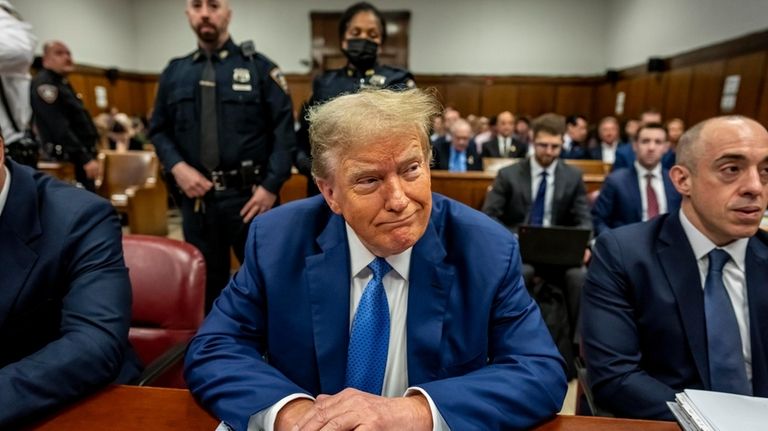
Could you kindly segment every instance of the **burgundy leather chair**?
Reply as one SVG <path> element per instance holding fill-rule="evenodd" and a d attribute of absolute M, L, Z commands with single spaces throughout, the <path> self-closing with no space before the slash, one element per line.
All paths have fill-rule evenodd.
<path fill-rule="evenodd" d="M 182 361 L 186 346 L 203 321 L 206 276 L 205 261 L 200 251 L 188 243 L 163 237 L 143 235 L 124 235 L 123 244 L 125 261 L 129 271 L 133 294 L 132 318 L 129 339 L 146 368 L 138 385 L 173 387 L 186 388 L 182 373 Z"/>

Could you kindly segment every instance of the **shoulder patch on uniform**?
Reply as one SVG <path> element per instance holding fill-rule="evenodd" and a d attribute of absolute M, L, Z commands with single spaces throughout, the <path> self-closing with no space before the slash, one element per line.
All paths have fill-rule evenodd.
<path fill-rule="evenodd" d="M 37 92 L 41 99 L 47 103 L 50 104 L 54 103 L 57 99 L 59 94 L 58 88 L 56 86 L 49 84 L 43 84 L 37 87 Z"/>
<path fill-rule="evenodd" d="M 269 73 L 272 78 L 277 84 L 277 85 L 281 87 L 285 93 L 289 93 L 288 85 L 284 75 L 278 67 L 273 67 Z"/>

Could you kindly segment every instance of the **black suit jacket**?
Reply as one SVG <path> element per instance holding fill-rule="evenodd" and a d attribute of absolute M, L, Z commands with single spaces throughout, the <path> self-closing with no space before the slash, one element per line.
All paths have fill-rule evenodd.
<path fill-rule="evenodd" d="M 489 140 L 483 143 L 482 150 L 482 157 L 495 157 L 524 158 L 527 154 L 528 148 L 527 144 L 521 142 L 513 136 L 511 138 L 511 147 L 508 154 L 501 154 L 499 147 L 499 135 L 494 134 Z"/>
<path fill-rule="evenodd" d="M 664 402 L 673 400 L 676 393 L 688 388 L 706 390 L 710 389 L 703 289 L 696 260 L 680 221 L 679 212 L 658 216 L 650 221 L 622 227 L 605 232 L 597 240 L 582 296 L 582 339 L 590 382 L 596 403 L 616 414 L 627 417 L 674 419 Z M 749 242 L 745 260 L 749 315 L 754 396 L 768 397 L 768 262 L 768 234 L 760 230 Z"/>
<path fill-rule="evenodd" d="M 120 223 L 110 203 L 92 193 L 72 187 L 26 167 L 7 161 L 11 177 L 9 195 L 0 218 L 0 347 L 0 429 L 15 428 L 23 422 L 107 385 L 120 375 L 122 384 L 139 375 L 136 363 L 124 361 L 125 356 L 131 354 L 127 339 L 131 312 L 131 285 L 123 259 Z"/>
<path fill-rule="evenodd" d="M 433 143 L 433 151 L 434 169 L 443 170 L 449 170 L 450 154 L 450 150 L 451 142 L 447 141 L 445 137 L 441 137 Z M 481 156 L 477 153 L 475 141 L 471 139 L 466 151 L 466 155 L 467 171 L 479 171 L 483 170 L 482 160 Z"/>
<path fill-rule="evenodd" d="M 506 226 L 515 232 L 519 225 L 528 223 L 532 202 L 531 190 L 532 184 L 530 159 L 526 158 L 518 163 L 501 169 L 486 197 L 483 207 L 483 212 Z M 555 170 L 551 225 L 577 227 L 585 229 L 592 229 L 592 224 L 586 194 L 586 190 L 582 177 L 581 171 L 558 160 Z"/>

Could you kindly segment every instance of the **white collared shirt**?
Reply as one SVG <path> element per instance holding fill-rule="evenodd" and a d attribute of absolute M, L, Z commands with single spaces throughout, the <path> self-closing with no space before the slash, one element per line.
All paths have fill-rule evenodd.
<path fill-rule="evenodd" d="M 506 137 L 501 135 L 497 135 L 497 142 L 499 150 L 500 157 L 509 157 L 508 151 L 511 147 L 512 143 L 512 136 Z"/>
<path fill-rule="evenodd" d="M 5 170 L 5 180 L 0 191 L 0 216 L 2 216 L 3 211 L 5 207 L 9 193 L 11 178 L 9 170 L 4 166 L 1 167 Z"/>
<path fill-rule="evenodd" d="M 618 142 L 614 142 L 613 144 L 608 144 L 604 142 L 601 142 L 602 152 L 602 162 L 607 163 L 613 164 L 615 162 L 615 158 L 616 150 L 618 146 Z"/>
<path fill-rule="evenodd" d="M 639 162 L 635 161 L 634 164 L 637 174 L 637 178 L 640 192 L 642 208 L 642 221 L 646 221 L 649 219 L 648 214 L 648 201 L 646 191 L 647 180 L 645 175 L 652 174 L 651 186 L 655 193 L 657 198 L 659 214 L 663 214 L 668 212 L 666 195 L 662 175 L 662 168 L 660 162 L 651 170 L 644 168 Z"/>
<path fill-rule="evenodd" d="M 723 281 L 735 313 L 740 335 L 747 377 L 752 382 L 752 369 L 751 346 L 749 314 L 747 294 L 745 259 L 749 238 L 742 238 L 722 247 L 718 247 L 691 223 L 681 208 L 679 213 L 682 226 L 693 251 L 697 261 L 702 289 L 704 289 L 709 264 L 708 253 L 714 249 L 719 248 L 727 252 L 731 258 L 725 265 L 723 269 Z"/>
<path fill-rule="evenodd" d="M 563 145 L 562 149 L 564 153 L 565 152 L 570 151 L 574 141 L 573 140 L 568 133 L 564 133 L 566 134 L 563 134 Z"/>
<path fill-rule="evenodd" d="M 387 360 L 382 391 L 383 397 L 396 397 L 421 393 L 427 400 L 430 407 L 434 431 L 444 431 L 450 429 L 428 393 L 419 387 L 408 387 L 407 358 L 407 315 L 410 262 L 412 247 L 400 254 L 387 257 L 386 261 L 393 269 L 382 278 L 390 313 L 390 333 Z M 373 276 L 372 271 L 367 267 L 376 257 L 362 243 L 352 228 L 346 223 L 347 238 L 350 254 L 350 328 L 364 289 Z M 248 431 L 263 430 L 272 431 L 280 409 L 292 400 L 300 398 L 312 398 L 298 392 L 285 397 L 272 406 L 251 416 L 248 425 Z M 225 430 L 223 423 L 217 430 Z"/>
<path fill-rule="evenodd" d="M 547 188 L 545 194 L 545 203 L 544 208 L 543 227 L 551 226 L 552 212 L 552 204 L 554 192 L 555 181 L 554 174 L 558 161 L 556 158 L 547 168 L 543 168 L 535 159 L 535 157 L 530 157 L 531 171 L 531 209 L 535 201 L 539 186 L 542 180 L 541 173 L 546 170 L 547 174 Z"/>

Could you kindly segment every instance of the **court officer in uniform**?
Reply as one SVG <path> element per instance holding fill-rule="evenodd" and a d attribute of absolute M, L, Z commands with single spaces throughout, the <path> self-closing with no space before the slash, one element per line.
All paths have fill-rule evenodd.
<path fill-rule="evenodd" d="M 309 124 L 306 119 L 307 108 L 327 101 L 342 94 L 357 92 L 361 88 L 375 88 L 406 89 L 415 87 L 413 75 L 407 70 L 379 64 L 377 58 L 386 39 L 386 22 L 381 12 L 372 4 L 365 2 L 358 2 L 347 8 L 340 19 L 338 31 L 341 49 L 348 61 L 345 67 L 327 71 L 313 80 L 312 95 L 302 108 L 300 115 L 300 128 L 297 133 L 297 151 L 295 163 L 299 171 L 308 178 L 307 196 L 311 196 L 320 193 L 311 175 L 310 143 L 308 134 Z"/>
<path fill-rule="evenodd" d="M 247 42 L 238 47 L 231 39 L 228 30 L 232 12 L 227 0 L 187 0 L 186 14 L 198 40 L 198 49 L 189 55 L 172 60 L 161 75 L 150 130 L 150 138 L 165 169 L 169 171 L 180 191 L 179 203 L 182 213 L 185 239 L 200 249 L 205 257 L 208 268 L 206 303 L 207 310 L 229 278 L 229 250 L 231 246 L 241 262 L 248 226 L 252 218 L 271 209 L 276 203 L 280 187 L 290 176 L 291 158 L 295 145 L 291 102 L 285 79 L 278 67 L 266 57 L 256 52 L 252 43 Z"/>

